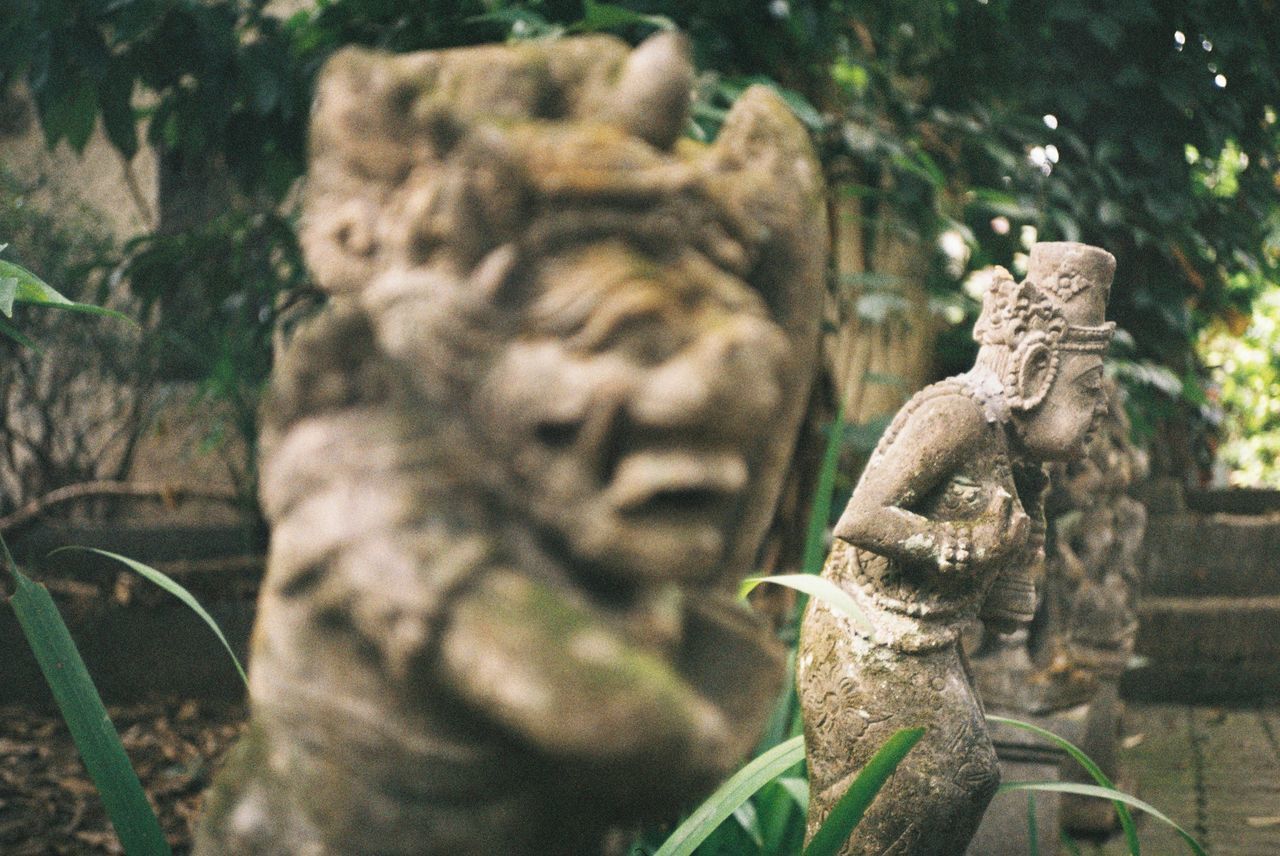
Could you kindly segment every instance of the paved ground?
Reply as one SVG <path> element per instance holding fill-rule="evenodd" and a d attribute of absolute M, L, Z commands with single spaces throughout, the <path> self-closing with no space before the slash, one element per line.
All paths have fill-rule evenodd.
<path fill-rule="evenodd" d="M 1126 747 L 1122 755 L 1134 781 L 1128 784 L 1135 794 L 1178 822 L 1198 839 L 1212 856 L 1280 856 L 1280 704 L 1251 708 L 1222 709 L 1201 706 L 1130 704 L 1125 721 Z M 1138 820 L 1144 855 L 1169 856 L 1191 852 L 1174 832 L 1153 818 Z M 1080 844 L 1083 856 L 1112 856 L 1127 852 L 1121 842 L 1112 840 L 1102 845 Z"/>

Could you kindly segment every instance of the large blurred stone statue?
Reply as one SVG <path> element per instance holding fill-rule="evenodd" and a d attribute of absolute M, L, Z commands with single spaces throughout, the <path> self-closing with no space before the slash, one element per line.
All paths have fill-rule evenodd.
<path fill-rule="evenodd" d="M 780 687 L 783 658 L 770 633 L 733 598 L 776 504 L 815 365 L 827 237 L 820 172 L 804 130 L 769 89 L 748 89 L 710 148 L 682 140 L 692 73 L 681 39 L 664 34 L 631 51 L 616 39 L 598 38 L 393 56 L 348 49 L 332 59 L 321 77 L 314 114 L 304 243 L 312 269 L 334 305 L 294 339 L 264 409 L 262 499 L 273 535 L 251 659 L 251 730 L 215 786 L 197 850 L 199 854 L 593 854 L 608 828 L 670 813 L 710 790 L 752 747 Z"/>
<path fill-rule="evenodd" d="M 797 665 L 811 787 L 809 835 L 815 831 L 873 753 L 899 728 L 925 726 L 927 731 L 875 801 L 841 853 L 952 856 L 963 852 L 999 782 L 996 758 L 958 637 L 977 620 L 1005 633 L 1031 620 L 1036 604 L 1033 578 L 1043 560 L 1045 461 L 1076 457 L 1104 408 L 1102 358 L 1114 325 L 1103 322 L 1115 261 L 1105 250 L 1070 242 L 1033 246 L 1027 278 L 1021 285 L 998 269 L 988 290 L 974 334 L 981 347 L 972 371 L 930 386 L 912 398 L 885 431 L 835 529 L 837 540 L 822 573 L 849 593 L 872 621 L 872 637 L 815 598 L 805 616 Z"/>

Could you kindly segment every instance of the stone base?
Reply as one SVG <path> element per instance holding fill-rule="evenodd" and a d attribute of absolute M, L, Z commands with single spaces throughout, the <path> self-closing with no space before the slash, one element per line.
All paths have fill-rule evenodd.
<path fill-rule="evenodd" d="M 1002 781 L 1059 781 L 1062 764 L 1067 758 L 1066 754 L 1030 732 L 1004 725 L 992 724 L 990 731 L 1000 762 Z M 1028 815 L 1027 791 L 997 795 L 988 809 L 974 838 L 966 852 L 968 856 L 1023 856 L 1032 851 Z M 1061 812 L 1059 796 L 1053 793 L 1034 792 L 1037 852 L 1042 856 L 1055 856 L 1058 852 Z M 1048 715 L 1030 715 L 1014 711 L 989 710 L 994 714 L 1027 721 L 1078 744 L 1084 731 L 1089 706 L 1082 705 L 1066 711 Z"/>

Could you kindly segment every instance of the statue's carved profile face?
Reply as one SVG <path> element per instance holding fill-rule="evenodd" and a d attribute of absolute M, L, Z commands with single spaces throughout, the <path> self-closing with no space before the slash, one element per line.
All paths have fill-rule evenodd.
<path fill-rule="evenodd" d="M 1073 458 L 1083 454 L 1084 447 L 1108 411 L 1103 376 L 1103 362 L 1101 354 L 1068 352 L 1060 354 L 1058 369 L 1042 401 L 1032 410 L 1014 414 L 1013 421 L 1015 430 L 1024 449 L 1037 459 L 1047 461 Z"/>
<path fill-rule="evenodd" d="M 752 453 L 773 430 L 788 373 L 788 339 L 759 294 L 745 282 L 687 248 L 662 261 L 616 240 L 573 248 L 539 264 L 520 328 L 493 363 L 473 403 L 494 453 L 508 461 L 518 498 L 543 531 L 576 559 L 574 566 L 597 577 L 596 583 L 637 582 L 657 577 L 699 581 L 720 568 L 752 476 Z"/>

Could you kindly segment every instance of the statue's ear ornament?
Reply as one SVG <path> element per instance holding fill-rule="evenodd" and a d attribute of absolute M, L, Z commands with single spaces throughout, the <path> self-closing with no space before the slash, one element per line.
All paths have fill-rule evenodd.
<path fill-rule="evenodd" d="M 1059 363 L 1058 351 L 1045 333 L 1037 331 L 1026 335 L 1014 350 L 1011 369 L 1013 383 L 1006 383 L 1008 404 L 1012 409 L 1026 411 L 1033 409 L 1042 402 L 1057 374 Z"/>

